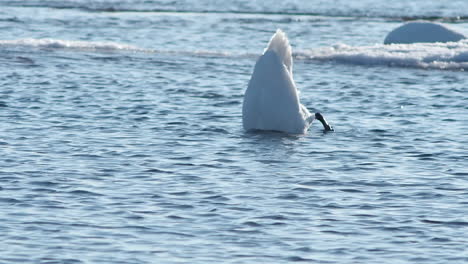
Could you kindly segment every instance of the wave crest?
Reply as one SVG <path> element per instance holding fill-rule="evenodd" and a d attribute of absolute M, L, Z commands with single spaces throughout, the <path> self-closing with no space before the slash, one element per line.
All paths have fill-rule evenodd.
<path fill-rule="evenodd" d="M 339 44 L 332 47 L 322 48 L 302 52 L 295 54 L 299 59 L 303 59 L 325 61 L 331 61 L 350 64 L 371 66 L 375 65 L 432 69 L 457 70 L 468 70 L 468 40 L 445 43 L 428 43 L 406 44 L 399 44 L 387 45 L 379 44 L 371 46 L 358 46 L 356 47 L 343 44 Z"/>
<path fill-rule="evenodd" d="M 116 51 L 120 50 L 135 51 L 144 51 L 146 50 L 131 45 L 123 44 L 112 42 L 103 42 L 81 41 L 75 41 L 55 39 L 41 39 L 25 38 L 27 39 L 9 40 L 0 40 L 0 46 L 21 47 L 29 47 L 49 49 L 70 49 L 79 50 L 102 51 Z"/>
<path fill-rule="evenodd" d="M 338 44 L 333 46 L 295 52 L 292 56 L 297 60 L 307 60 L 342 63 L 355 65 L 378 66 L 404 67 L 430 69 L 451 70 L 459 70 L 463 71 L 468 70 L 468 40 L 463 40 L 458 42 L 440 43 L 430 43 L 396 44 L 388 45 L 378 44 L 370 46 L 351 46 L 344 44 Z M 130 45 L 112 42 L 74 41 L 55 39 L 30 39 L 6 40 L 0 40 L 0 47 L 16 47 L 46 49 L 56 50 L 57 49 L 81 51 L 102 52 L 117 52 L 122 51 L 164 54 L 174 56 L 185 56 L 215 58 L 257 58 L 257 54 L 204 50 L 196 50 L 192 51 L 184 50 L 160 50 L 146 49 Z"/>

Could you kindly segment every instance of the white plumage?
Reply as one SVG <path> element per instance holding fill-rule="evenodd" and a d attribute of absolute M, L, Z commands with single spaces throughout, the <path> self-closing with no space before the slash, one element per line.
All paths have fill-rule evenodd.
<path fill-rule="evenodd" d="M 290 44 L 284 32 L 278 29 L 271 39 L 262 56 L 258 59 L 244 96 L 243 109 L 243 125 L 245 130 L 267 130 L 278 131 L 295 134 L 301 134 L 305 133 L 315 117 L 301 104 L 293 77 L 292 70 L 292 53 Z"/>

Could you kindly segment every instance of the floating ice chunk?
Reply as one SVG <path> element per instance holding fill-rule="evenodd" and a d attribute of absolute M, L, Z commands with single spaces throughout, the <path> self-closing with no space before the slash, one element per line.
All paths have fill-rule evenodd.
<path fill-rule="evenodd" d="M 384 44 L 400 44 L 423 43 L 448 42 L 454 42 L 467 38 L 462 34 L 454 31 L 450 29 L 441 24 L 429 22 L 419 21 L 407 23 L 395 29 L 388 34 L 384 40 Z"/>

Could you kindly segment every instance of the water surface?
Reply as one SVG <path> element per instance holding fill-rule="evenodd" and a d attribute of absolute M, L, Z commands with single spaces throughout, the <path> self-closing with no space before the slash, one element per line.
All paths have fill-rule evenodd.
<path fill-rule="evenodd" d="M 468 263 L 467 239 L 468 157 L 468 78 L 466 74 L 468 43 L 403 45 L 397 48 L 381 45 L 386 34 L 407 20 L 423 18 L 446 23 L 449 27 L 466 34 L 468 26 L 465 1 L 453 1 L 442 4 L 437 1 L 377 1 L 350 2 L 346 1 L 268 1 L 260 3 L 249 1 L 78 1 L 1 1 L 0 6 L 0 155 L 0 263 L 290 263 L 295 262 L 326 263 Z M 311 111 L 322 111 L 337 131 L 324 134 L 319 124 L 314 124 L 307 135 L 288 135 L 277 133 L 249 133 L 242 130 L 241 111 L 243 95 L 255 63 L 276 28 L 282 28 L 289 36 L 294 52 L 294 76 L 301 91 L 301 101 Z"/>

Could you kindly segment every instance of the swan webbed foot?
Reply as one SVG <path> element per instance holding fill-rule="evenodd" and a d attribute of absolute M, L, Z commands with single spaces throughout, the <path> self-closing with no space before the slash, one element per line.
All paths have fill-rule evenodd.
<path fill-rule="evenodd" d="M 330 131 L 334 131 L 334 128 L 329 124 L 328 123 L 321 113 L 315 113 L 315 118 L 321 122 L 324 128 L 325 133 L 326 132 Z"/>

